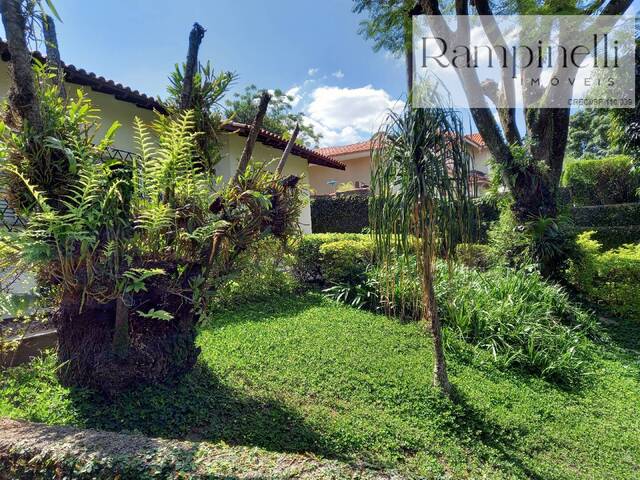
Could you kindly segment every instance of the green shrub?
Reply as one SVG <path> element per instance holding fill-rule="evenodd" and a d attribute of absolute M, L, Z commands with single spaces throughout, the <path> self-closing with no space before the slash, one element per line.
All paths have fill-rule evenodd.
<path fill-rule="evenodd" d="M 563 186 L 567 187 L 570 193 L 572 202 L 578 205 L 596 205 L 625 203 L 637 201 L 637 191 L 640 186 L 640 176 L 633 168 L 633 163 L 631 157 L 620 155 L 599 159 L 570 161 L 565 165 L 562 180 Z"/>
<path fill-rule="evenodd" d="M 488 245 L 472 243 L 462 243 L 457 245 L 456 250 L 456 258 L 459 262 L 468 267 L 483 269 L 487 269 L 491 263 L 491 250 Z"/>
<path fill-rule="evenodd" d="M 444 273 L 436 286 L 436 294 L 441 298 L 440 303 L 446 332 L 452 337 L 463 340 L 478 349 L 488 351 L 495 362 L 504 367 L 517 367 L 561 384 L 571 385 L 579 382 L 587 369 L 589 356 L 587 337 L 596 336 L 597 330 L 594 318 L 570 302 L 568 296 L 561 287 L 544 281 L 538 274 L 504 268 L 495 268 L 483 273 L 457 265 L 450 279 Z"/>
<path fill-rule="evenodd" d="M 606 227 L 587 227 L 577 228 L 580 232 L 596 230 L 595 231 L 592 238 L 602 244 L 602 248 L 604 251 L 614 249 L 623 245 L 633 243 L 640 243 L 640 225 L 626 225 L 628 226 Z"/>
<path fill-rule="evenodd" d="M 544 281 L 539 274 L 499 267 L 494 267 L 483 273 L 455 263 L 450 272 L 446 263 L 439 261 L 437 267 L 435 290 L 449 350 L 469 347 L 483 357 L 488 353 L 493 362 L 504 368 L 511 367 L 527 371 L 560 384 L 573 385 L 579 383 L 588 369 L 588 338 L 598 334 L 595 318 L 572 303 L 564 290 L 558 285 Z M 420 319 L 421 292 L 415 266 L 406 261 L 396 271 L 397 280 L 380 298 L 383 305 L 387 301 L 393 308 L 386 308 L 405 320 Z M 368 274 L 378 280 L 375 269 Z M 360 289 L 366 291 L 367 285 L 363 284 Z"/>
<path fill-rule="evenodd" d="M 321 261 L 321 269 L 324 280 L 328 283 L 335 284 L 343 283 L 352 284 L 364 280 L 367 267 L 372 263 L 374 246 L 371 238 L 366 238 L 359 240 L 343 240 L 326 243 L 320 246 L 319 250 Z"/>
<path fill-rule="evenodd" d="M 285 248 L 280 240 L 268 237 L 253 245 L 239 256 L 237 260 L 237 269 L 232 273 L 222 278 L 214 293 L 211 303 L 214 307 L 221 307 L 225 308 L 255 301 L 265 300 L 274 296 L 290 294 L 299 288 L 299 283 L 291 272 L 294 261 L 293 255 Z"/>
<path fill-rule="evenodd" d="M 640 203 L 626 203 L 628 204 L 605 205 L 574 207 L 571 211 L 572 218 L 577 226 L 592 227 L 610 227 L 636 225 L 640 225 Z"/>
<path fill-rule="evenodd" d="M 368 209 L 368 205 L 369 197 L 364 195 L 344 195 L 346 196 L 324 197 L 319 197 L 314 199 L 311 204 L 311 208 L 312 228 L 314 232 L 319 233 L 333 232 L 340 233 L 359 233 L 369 226 Z"/>
<path fill-rule="evenodd" d="M 320 233 L 322 234 L 308 234 L 299 239 L 295 248 L 295 262 L 293 268 L 293 272 L 296 278 L 303 283 L 324 284 L 335 282 L 335 278 L 325 278 L 324 259 L 320 250 L 323 245 L 330 243 L 344 241 L 352 241 L 358 243 L 366 243 L 373 251 L 373 247 L 369 235 L 361 234 Z"/>
<path fill-rule="evenodd" d="M 575 286 L 595 301 L 604 304 L 615 313 L 619 315 L 629 315 L 640 319 L 640 244 L 628 244 L 613 250 L 603 252 L 601 243 L 593 239 L 594 232 L 581 233 L 578 238 L 578 245 L 581 250 L 581 254 L 579 258 L 573 261 L 568 273 L 570 279 Z"/>

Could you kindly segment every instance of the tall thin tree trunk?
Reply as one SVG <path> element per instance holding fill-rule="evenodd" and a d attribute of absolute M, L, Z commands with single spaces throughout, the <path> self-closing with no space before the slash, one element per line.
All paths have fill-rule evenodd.
<path fill-rule="evenodd" d="M 293 132 L 278 164 L 276 170 L 276 176 L 281 176 L 288 158 L 299 134 L 300 128 L 299 124 L 296 124 Z"/>
<path fill-rule="evenodd" d="M 62 69 L 62 65 L 54 19 L 51 16 L 47 15 L 43 19 L 43 29 L 46 48 L 47 62 L 56 72 L 56 76 L 54 80 L 55 84 L 58 85 L 60 96 L 64 99 L 66 99 L 66 92 L 64 84 L 64 75 Z"/>
<path fill-rule="evenodd" d="M 253 150 L 267 110 L 271 97 L 271 96 L 265 89 L 261 96 L 259 107 L 250 129 L 248 137 L 233 180 L 237 184 L 238 179 L 245 171 L 252 156 Z"/>
<path fill-rule="evenodd" d="M 196 22 L 194 24 L 189 36 L 189 43 L 184 77 L 180 101 L 180 110 L 186 110 L 191 108 L 191 102 L 194 77 L 198 67 L 198 51 L 206 30 Z"/>
<path fill-rule="evenodd" d="M 42 131 L 43 126 L 39 103 L 37 102 L 33 71 L 31 65 L 31 53 L 28 49 L 25 32 L 25 20 L 20 0 L 1 0 L 0 5 L 0 12 L 7 40 L 9 52 L 11 56 L 10 69 L 12 84 L 9 94 L 9 104 L 18 115 L 22 121 L 26 121 L 32 129 L 38 132 Z"/>
<path fill-rule="evenodd" d="M 408 101 L 411 101 L 413 92 L 414 61 L 412 46 L 410 42 L 409 44 L 405 46 L 405 55 L 407 82 L 407 95 Z"/>
<path fill-rule="evenodd" d="M 433 385 L 439 389 L 448 398 L 451 394 L 452 388 L 448 378 L 443 341 L 441 321 L 438 314 L 437 305 L 433 284 L 434 279 L 433 268 L 434 270 L 431 240 L 429 237 L 423 237 L 423 253 L 422 286 L 424 319 L 430 327 L 434 345 L 434 356 Z"/>
<path fill-rule="evenodd" d="M 123 358 L 127 357 L 130 342 L 129 333 L 129 309 L 122 296 L 119 296 L 116 301 L 116 307 L 112 345 L 113 351 L 118 357 Z"/>

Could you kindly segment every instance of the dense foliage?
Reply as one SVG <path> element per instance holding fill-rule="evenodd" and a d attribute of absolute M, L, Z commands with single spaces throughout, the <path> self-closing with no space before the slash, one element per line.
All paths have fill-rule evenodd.
<path fill-rule="evenodd" d="M 303 283 L 322 285 L 328 285 L 347 282 L 351 279 L 362 279 L 366 269 L 373 259 L 373 246 L 370 236 L 362 234 L 347 234 L 326 233 L 305 235 L 296 243 L 295 252 L 295 262 L 293 270 L 294 275 Z"/>
<path fill-rule="evenodd" d="M 594 301 L 602 304 L 615 313 L 624 316 L 630 316 L 636 319 L 640 318 L 640 243 L 625 245 L 612 250 L 602 252 L 602 245 L 592 238 L 594 232 L 585 232 L 578 237 L 578 244 L 581 250 L 581 255 L 573 261 L 569 273 L 569 277 L 576 287 Z"/>
<path fill-rule="evenodd" d="M 601 205 L 634 202 L 638 200 L 638 189 L 640 189 L 640 173 L 634 168 L 633 159 L 627 156 L 619 155 L 597 159 L 569 161 L 565 164 L 562 182 L 564 186 L 568 188 L 573 203 L 579 205 Z"/>
<path fill-rule="evenodd" d="M 339 233 L 360 233 L 369 226 L 369 212 L 368 207 L 369 197 L 365 195 L 338 195 L 330 197 L 317 197 L 312 200 L 311 207 L 312 228 L 314 233 L 326 233 L 330 232 Z"/>
<path fill-rule="evenodd" d="M 94 138 L 98 113 L 82 94 L 64 104 L 42 69 L 38 88 L 43 112 L 53 126 L 44 142 L 44 154 L 33 147 L 43 140 L 31 137 L 29 128 L 16 129 L 4 124 L 0 130 L 2 152 L 10 161 L 3 167 L 14 199 L 21 196 L 20 205 L 31 207 L 27 228 L 1 244 L 0 267 L 18 272 L 32 268 L 42 283 L 58 286 L 54 317 L 60 342 L 61 375 L 69 382 L 115 391 L 140 381 L 165 381 L 192 368 L 197 358 L 194 324 L 207 301 L 215 279 L 232 272 L 236 257 L 264 235 L 271 234 L 283 240 L 297 232 L 301 203 L 295 183 L 287 183 L 258 165 L 252 165 L 231 183 L 223 184 L 204 164 L 192 110 L 169 117 L 160 116 L 150 128 L 136 119 L 135 132 L 140 155 L 129 161 L 110 158 L 107 151 L 117 123 L 100 142 Z M 53 168 L 60 180 L 52 185 L 49 177 L 42 178 Z"/>

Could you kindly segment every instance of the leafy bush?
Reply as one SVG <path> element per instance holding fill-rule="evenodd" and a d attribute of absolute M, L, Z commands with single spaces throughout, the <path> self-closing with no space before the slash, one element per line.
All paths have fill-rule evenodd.
<path fill-rule="evenodd" d="M 366 238 L 359 240 L 342 240 L 326 243 L 320 246 L 319 250 L 321 261 L 321 267 L 323 276 L 326 282 L 331 283 L 346 283 L 353 284 L 364 279 L 367 266 L 372 262 L 374 246 L 370 238 Z"/>
<path fill-rule="evenodd" d="M 456 258 L 459 262 L 468 267 L 483 269 L 487 269 L 491 263 L 491 250 L 489 245 L 469 243 L 462 243 L 457 245 L 456 250 Z"/>
<path fill-rule="evenodd" d="M 588 227 L 612 227 L 619 226 L 640 225 L 640 203 L 629 203 L 625 204 L 605 205 L 575 207 L 570 211 L 576 225 Z"/>
<path fill-rule="evenodd" d="M 479 353 L 487 352 L 498 366 L 519 368 L 560 384 L 573 385 L 579 383 L 588 369 L 589 352 L 587 339 L 597 337 L 598 331 L 594 317 L 570 302 L 567 294 L 559 285 L 545 282 L 537 272 L 517 271 L 503 267 L 494 267 L 483 273 L 454 263 L 451 270 L 445 262 L 439 261 L 437 267 L 439 271 L 435 288 L 449 349 L 458 349 L 466 344 Z M 368 271 L 369 279 L 356 287 L 337 289 L 329 293 L 343 293 L 343 299 L 333 294 L 333 298 L 353 305 L 357 299 L 356 306 L 373 310 L 385 308 L 404 320 L 416 320 L 420 318 L 421 291 L 416 271 L 415 259 L 406 258 L 394 267 L 393 277 L 395 281 L 385 289 L 378 270 L 373 268 Z M 373 309 L 371 288 L 382 288 L 377 305 Z"/>
<path fill-rule="evenodd" d="M 602 246 L 598 241 L 593 239 L 594 232 L 590 231 L 581 234 L 578 238 L 578 245 L 581 250 L 581 255 L 573 261 L 568 273 L 573 284 L 596 302 L 603 303 L 615 313 L 621 315 L 629 315 L 640 319 L 640 244 L 630 244 L 611 250 L 602 252 Z"/>
<path fill-rule="evenodd" d="M 325 257 L 321 252 L 321 247 L 326 244 L 337 242 L 349 241 L 357 244 L 368 245 L 371 250 L 371 256 L 373 251 L 373 246 L 368 235 L 362 234 L 349 234 L 325 233 L 323 234 L 308 234 L 299 239 L 295 248 L 295 263 L 293 267 L 293 271 L 296 278 L 303 283 L 323 284 L 334 283 L 340 283 L 341 279 L 331 276 L 339 267 L 334 263 L 330 269 L 331 273 L 327 274 L 326 268 Z M 355 246 L 351 243 L 346 245 L 338 246 L 338 248 L 330 248 L 328 258 L 337 261 L 338 257 L 345 256 L 349 256 L 347 251 L 340 253 L 336 250 L 347 250 L 351 247 L 358 249 L 358 255 L 362 255 L 363 249 Z M 366 265 L 362 265 L 362 274 L 366 268 Z"/>
<path fill-rule="evenodd" d="M 333 232 L 342 233 L 359 233 L 369 226 L 368 207 L 369 197 L 364 195 L 341 195 L 333 197 L 319 197 L 314 199 L 311 204 L 312 230 L 317 233 Z"/>
<path fill-rule="evenodd" d="M 492 262 L 514 268 L 535 268 L 548 278 L 563 270 L 569 260 L 575 253 L 575 228 L 570 218 L 566 216 L 538 218 L 524 223 L 518 222 L 507 203 L 502 209 L 499 220 L 493 224 L 488 234 Z"/>
<path fill-rule="evenodd" d="M 280 241 L 272 238 L 265 238 L 250 247 L 237 258 L 235 271 L 221 278 L 210 303 L 215 307 L 226 308 L 243 304 L 252 301 L 265 300 L 274 296 L 290 294 L 294 292 L 300 285 L 291 272 L 292 265 L 294 261 L 293 255 L 289 252 L 287 246 Z"/>
<path fill-rule="evenodd" d="M 633 168 L 633 162 L 631 157 L 620 155 L 599 159 L 570 161 L 565 166 L 561 184 L 569 189 L 572 202 L 578 205 L 595 205 L 624 203 L 637 201 L 637 191 L 640 186 L 640 175 Z"/>
<path fill-rule="evenodd" d="M 441 307 L 446 329 L 450 336 L 456 337 L 480 349 L 490 352 L 495 362 L 505 367 L 515 366 L 559 383 L 571 385 L 579 382 L 587 368 L 588 354 L 586 338 L 598 335 L 594 318 L 570 302 L 568 296 L 561 287 L 546 282 L 537 274 L 503 268 L 494 268 L 482 274 L 461 266 L 456 266 L 449 281 L 438 282 L 435 293 L 441 297 Z"/>

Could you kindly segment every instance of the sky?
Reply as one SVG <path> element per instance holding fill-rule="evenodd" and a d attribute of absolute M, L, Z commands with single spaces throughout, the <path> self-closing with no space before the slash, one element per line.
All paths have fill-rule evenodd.
<path fill-rule="evenodd" d="M 227 1 L 205 0 L 110 0 L 106 2 L 70 0 L 53 0 L 63 23 L 56 22 L 62 60 L 153 96 L 165 96 L 168 75 L 176 63 L 185 61 L 189 31 L 195 20 L 207 29 L 200 51 L 200 62 L 210 60 L 215 69 L 235 71 L 239 77 L 233 91 L 238 91 L 251 84 L 268 89 L 279 88 L 293 95 L 295 109 L 304 113 L 308 120 L 323 136 L 319 146 L 342 145 L 367 139 L 376 130 L 388 109 L 401 107 L 404 99 L 405 73 L 403 61 L 383 52 L 373 53 L 372 44 L 358 34 L 360 17 L 352 12 L 351 0 L 261 0 Z"/>

